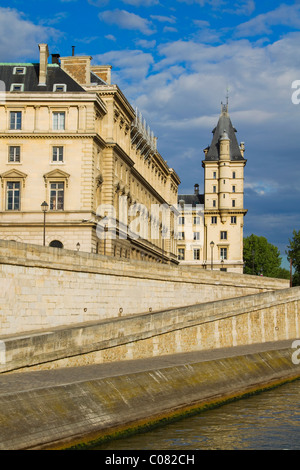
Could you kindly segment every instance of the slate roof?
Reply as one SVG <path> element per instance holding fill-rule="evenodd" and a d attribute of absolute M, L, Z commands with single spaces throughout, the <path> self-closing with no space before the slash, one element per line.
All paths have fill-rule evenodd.
<path fill-rule="evenodd" d="M 107 85 L 107 82 L 106 82 L 98 76 L 93 72 L 91 72 L 91 84 L 95 84 L 94 83 L 98 85 Z"/>
<path fill-rule="evenodd" d="M 211 144 L 208 148 L 208 151 L 205 158 L 206 161 L 215 161 L 219 160 L 219 141 L 225 130 L 230 140 L 230 160 L 244 160 L 242 155 L 240 149 L 236 136 L 236 130 L 233 126 L 230 119 L 227 109 L 223 108 L 222 113 L 219 118 L 218 124 L 213 131 L 213 138 Z"/>
<path fill-rule="evenodd" d="M 192 194 L 190 195 L 178 195 L 178 203 L 182 200 L 184 200 L 184 203 L 187 205 L 192 205 L 192 207 L 195 207 L 197 205 L 203 205 L 204 203 L 204 195 L 202 194 Z"/>
<path fill-rule="evenodd" d="M 15 63 L 13 64 L 0 64 L 0 78 L 5 84 L 6 91 L 10 91 L 12 84 L 24 84 L 24 88 L 23 92 L 53 92 L 53 84 L 66 84 L 66 92 L 84 92 L 85 90 L 63 70 L 62 70 L 60 66 L 56 64 L 48 64 L 47 69 L 47 81 L 46 86 L 38 86 L 39 78 L 39 63 Z M 25 67 L 27 72 L 23 75 L 14 74 L 14 67 Z"/>

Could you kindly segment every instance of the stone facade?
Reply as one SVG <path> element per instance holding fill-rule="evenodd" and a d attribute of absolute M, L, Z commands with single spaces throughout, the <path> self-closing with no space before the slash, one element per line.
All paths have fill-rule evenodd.
<path fill-rule="evenodd" d="M 6 91 L 0 104 L 0 181 L 1 185 L 0 204 L 0 238 L 28 243 L 44 244 L 44 218 L 41 206 L 44 200 L 49 206 L 45 216 L 45 244 L 70 249 L 109 255 L 124 258 L 177 264 L 177 258 L 173 214 L 167 241 L 162 239 L 162 214 L 155 219 L 156 233 L 147 230 L 153 223 L 151 205 L 171 207 L 177 204 L 178 176 L 167 164 L 158 151 L 155 138 L 138 112 L 134 110 L 117 85 L 111 84 L 111 66 L 91 66 L 91 56 L 79 56 L 61 57 L 52 54 L 52 63 L 48 63 L 49 53 L 47 44 L 40 44 L 40 62 L 36 64 L 0 64 L 0 78 L 5 85 Z M 135 233 L 131 227 L 137 228 L 137 218 L 142 218 L 143 233 Z"/>

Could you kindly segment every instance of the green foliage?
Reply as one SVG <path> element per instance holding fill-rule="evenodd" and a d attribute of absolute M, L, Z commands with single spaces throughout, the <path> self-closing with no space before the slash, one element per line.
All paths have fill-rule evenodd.
<path fill-rule="evenodd" d="M 278 274 L 277 272 L 276 278 L 289 280 L 290 278 L 290 271 L 284 268 L 281 268 L 281 266 L 278 270 Z"/>
<path fill-rule="evenodd" d="M 287 248 L 288 250 L 286 252 L 289 262 L 292 258 L 292 264 L 294 269 L 293 282 L 293 286 L 299 286 L 300 284 L 300 229 L 299 231 L 293 230 L 293 238 L 289 240 L 289 244 Z"/>
<path fill-rule="evenodd" d="M 277 247 L 269 243 L 266 238 L 257 236 L 253 234 L 248 237 L 244 238 L 244 274 L 262 275 L 268 277 L 281 278 L 288 279 L 288 271 L 281 268 L 281 260 L 280 253 Z"/>

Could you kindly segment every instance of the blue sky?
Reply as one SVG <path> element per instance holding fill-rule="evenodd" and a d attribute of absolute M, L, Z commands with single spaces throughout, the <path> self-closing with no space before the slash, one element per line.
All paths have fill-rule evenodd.
<path fill-rule="evenodd" d="M 38 61 L 38 42 L 47 42 L 51 53 L 59 53 L 63 56 L 70 55 L 74 44 L 76 54 L 92 55 L 94 64 L 112 64 L 112 81 L 118 84 L 133 106 L 137 106 L 158 138 L 158 148 L 163 157 L 181 178 L 180 193 L 192 193 L 194 184 L 198 182 L 203 192 L 203 150 L 211 141 L 211 132 L 217 123 L 221 105 L 229 88 L 229 111 L 239 142 L 245 141 L 247 164 L 245 171 L 245 206 L 248 210 L 245 220 L 244 232 L 246 237 L 252 233 L 265 237 L 279 248 L 285 261 L 284 251 L 294 228 L 300 230 L 300 170 L 299 157 L 300 104 L 292 102 L 292 94 L 298 92 L 291 85 L 300 79 L 300 1 L 269 1 L 247 0 L 237 2 L 226 0 L 121 0 L 117 1 L 107 0 L 2 0 L 0 10 L 0 62 Z"/>

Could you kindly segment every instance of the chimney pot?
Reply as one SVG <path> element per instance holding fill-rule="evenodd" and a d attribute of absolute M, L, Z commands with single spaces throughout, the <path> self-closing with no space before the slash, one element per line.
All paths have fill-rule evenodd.
<path fill-rule="evenodd" d="M 60 54 L 52 54 L 52 64 L 57 64 L 59 65 L 60 64 L 59 57 L 60 59 Z"/>

